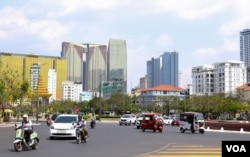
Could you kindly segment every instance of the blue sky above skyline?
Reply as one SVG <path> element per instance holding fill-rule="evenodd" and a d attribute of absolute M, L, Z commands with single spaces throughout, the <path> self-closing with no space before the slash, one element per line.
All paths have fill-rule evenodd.
<path fill-rule="evenodd" d="M 130 0 L 94 0 L 90 1 L 84 0 L 13 0 L 11 1 L 1 1 L 0 6 L 0 52 L 22 53 L 33 52 L 40 55 L 60 56 L 62 41 L 75 42 L 84 42 L 104 44 L 108 44 L 109 39 L 123 39 L 127 41 L 128 64 L 128 89 L 139 84 L 139 78 L 146 75 L 146 61 L 151 59 L 152 57 L 157 58 L 165 52 L 177 51 L 179 54 L 179 69 L 183 74 L 183 85 L 191 84 L 191 67 L 229 60 L 240 60 L 240 53 L 239 40 L 240 32 L 244 29 L 250 28 L 250 1 L 246 0 L 222 0 L 218 1 L 214 0 L 190 0 L 186 1 L 180 0 L 173 1 L 167 0 L 140 0 L 136 1 Z"/>

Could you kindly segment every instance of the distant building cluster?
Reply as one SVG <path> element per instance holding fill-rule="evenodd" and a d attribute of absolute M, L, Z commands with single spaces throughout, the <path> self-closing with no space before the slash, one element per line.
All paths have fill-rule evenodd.
<path fill-rule="evenodd" d="M 47 90 L 51 95 L 49 98 L 49 103 L 58 100 L 88 101 L 95 97 L 101 97 L 106 98 L 116 91 L 127 93 L 127 48 L 126 41 L 121 39 L 110 39 L 108 45 L 92 43 L 84 43 L 62 42 L 62 47 L 61 56 L 47 56 L 37 55 L 33 53 L 23 54 L 8 53 L 4 52 L 0 53 L 0 57 L 1 67 L 7 67 L 19 73 L 22 79 L 30 81 L 31 90 L 37 90 L 38 86 L 39 78 L 43 78 L 43 83 Z M 187 85 L 182 85 L 182 72 L 179 71 L 179 55 L 177 51 L 169 52 L 165 52 L 158 57 L 146 61 L 146 74 L 139 79 L 139 85 L 130 90 L 132 94 L 141 95 L 140 104 L 143 105 L 156 101 L 158 95 L 167 95 L 178 96 L 182 98 L 186 95 L 209 95 L 217 93 L 233 94 L 239 86 L 243 85 L 250 81 L 250 29 L 246 29 L 240 32 L 240 61 L 225 61 L 209 64 L 199 65 L 192 68 L 192 83 Z"/>
<path fill-rule="evenodd" d="M 105 44 L 82 43 L 62 42 L 62 47 L 61 56 L 46 56 L 38 55 L 33 53 L 23 54 L 1 52 L 0 57 L 1 67 L 6 68 L 7 66 L 9 70 L 16 71 L 21 77 L 22 81 L 26 80 L 30 82 L 31 89 L 32 91 L 37 90 L 38 86 L 39 78 L 42 78 L 43 82 L 42 82 L 46 89 L 51 95 L 49 98 L 49 102 L 57 100 L 71 100 L 73 101 L 90 100 L 94 97 L 100 96 L 100 87 L 116 79 L 119 79 L 121 84 L 120 91 L 127 92 L 127 54 L 126 41 L 121 39 L 110 39 L 107 47 Z"/>
<path fill-rule="evenodd" d="M 179 71 L 179 66 L 178 53 L 174 51 L 175 52 L 164 52 L 160 57 L 156 58 L 152 58 L 146 63 L 147 69 L 146 76 L 140 78 L 140 83 L 139 87 L 133 89 L 132 93 L 138 96 L 140 95 L 140 99 L 136 101 L 143 106 L 153 102 L 158 103 L 157 96 L 177 96 L 182 99 L 184 94 L 185 96 L 190 95 L 208 95 L 220 93 L 225 94 L 235 94 L 238 88 L 242 88 L 249 85 L 250 79 L 250 29 L 246 29 L 240 32 L 240 61 L 232 61 L 234 60 L 225 61 L 209 64 L 200 65 L 192 68 L 192 84 L 183 85 L 187 88 L 183 88 L 182 79 L 182 72 Z"/>

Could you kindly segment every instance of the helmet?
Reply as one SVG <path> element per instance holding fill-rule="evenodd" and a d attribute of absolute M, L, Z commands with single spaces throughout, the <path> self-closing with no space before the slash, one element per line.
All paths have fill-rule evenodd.
<path fill-rule="evenodd" d="M 23 118 L 28 118 L 28 116 L 29 115 L 25 114 L 24 113 Z"/>

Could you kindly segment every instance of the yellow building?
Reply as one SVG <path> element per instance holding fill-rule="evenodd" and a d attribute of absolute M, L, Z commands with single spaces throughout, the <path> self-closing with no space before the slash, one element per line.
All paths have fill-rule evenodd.
<path fill-rule="evenodd" d="M 0 54 L 0 64 L 1 68 L 6 68 L 9 70 L 17 72 L 20 77 L 20 81 L 26 80 L 30 82 L 32 84 L 34 78 L 32 78 L 32 67 L 35 65 L 39 65 L 39 72 L 43 77 L 43 82 L 46 89 L 48 86 L 48 73 L 49 69 L 55 69 L 56 73 L 56 100 L 60 99 L 61 91 L 61 82 L 66 81 L 67 73 L 67 63 L 65 59 L 61 57 L 45 56 L 38 55 L 32 54 L 21 54 L 7 53 L 3 52 L 1 53 Z"/>

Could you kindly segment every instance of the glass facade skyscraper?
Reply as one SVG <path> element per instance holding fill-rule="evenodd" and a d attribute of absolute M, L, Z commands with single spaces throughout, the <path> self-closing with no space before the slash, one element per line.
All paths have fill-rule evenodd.
<path fill-rule="evenodd" d="M 162 56 L 162 84 L 166 84 L 171 85 L 177 87 L 179 86 L 178 80 L 179 81 L 178 77 L 179 71 L 179 64 L 178 53 L 176 52 L 165 52 Z"/>
<path fill-rule="evenodd" d="M 244 62 L 247 68 L 247 82 L 249 82 L 250 80 L 250 29 L 244 29 L 244 30 L 240 32 L 240 61 Z"/>
<path fill-rule="evenodd" d="M 107 78 L 108 76 L 108 81 L 114 81 L 118 79 L 121 79 L 123 82 L 123 92 L 127 92 L 127 51 L 126 42 L 125 40 L 117 39 L 110 39 L 109 41 L 107 55 L 108 53 L 107 59 L 108 57 L 108 63 L 107 65 L 108 69 L 108 73 Z"/>
<path fill-rule="evenodd" d="M 178 53 L 176 52 L 166 52 L 158 58 L 153 58 L 149 61 L 147 61 L 147 84 L 148 88 L 163 84 L 170 85 L 177 87 L 179 86 L 178 80 L 179 81 L 178 77 L 179 69 L 179 64 Z"/>
<path fill-rule="evenodd" d="M 161 58 L 151 58 L 151 60 L 149 61 L 147 61 L 147 87 L 150 88 L 161 84 Z"/>
<path fill-rule="evenodd" d="M 67 80 L 69 81 L 73 81 L 77 83 L 82 83 L 83 71 L 83 55 L 84 51 L 83 44 L 67 42 L 63 42 L 62 44 L 62 48 L 61 57 L 65 58 L 67 62 Z"/>
<path fill-rule="evenodd" d="M 84 64 L 86 68 L 83 68 L 87 71 L 84 74 L 86 80 L 85 83 L 87 88 L 85 89 L 86 91 L 99 89 L 99 85 L 101 81 L 106 81 L 107 69 L 107 46 L 105 45 L 92 45 L 94 46 L 89 45 L 88 48 L 88 53 L 86 53 L 86 64 Z"/>

